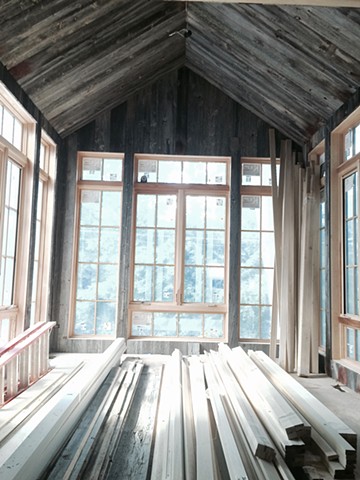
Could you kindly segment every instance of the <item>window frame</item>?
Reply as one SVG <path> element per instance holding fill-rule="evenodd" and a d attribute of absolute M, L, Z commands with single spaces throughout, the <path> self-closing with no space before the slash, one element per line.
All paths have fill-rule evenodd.
<path fill-rule="evenodd" d="M 131 245 L 128 315 L 128 335 L 129 339 L 143 340 L 150 339 L 156 341 L 214 342 L 225 341 L 228 337 L 229 275 L 229 249 L 230 227 L 230 179 L 231 157 L 169 155 L 135 154 L 134 159 L 134 178 Z M 171 194 L 183 197 L 183 201 L 177 203 L 177 216 L 175 228 L 175 259 L 174 302 L 144 302 L 132 300 L 134 291 L 135 251 L 137 195 L 142 194 Z M 180 296 L 184 294 L 184 287 L 183 276 L 185 252 L 185 200 L 187 195 L 212 196 L 224 196 L 226 200 L 225 223 L 224 233 L 225 237 L 224 260 L 224 303 L 220 304 L 206 303 L 184 303 Z M 132 317 L 135 312 L 164 313 L 220 314 L 224 315 L 223 326 L 223 337 L 190 336 L 137 336 L 132 334 Z M 194 162 L 225 162 L 227 166 L 225 184 L 212 184 L 160 183 L 153 182 L 145 183 L 138 182 L 138 165 L 141 160 L 172 160 Z"/>
<path fill-rule="evenodd" d="M 114 331 L 113 335 L 95 334 L 88 334 L 80 335 L 75 333 L 75 320 L 76 298 L 79 247 L 81 202 L 81 194 L 83 190 L 96 191 L 116 191 L 121 192 L 121 197 L 119 223 L 119 236 L 121 235 L 122 221 L 123 184 L 124 164 L 124 153 L 104 152 L 80 151 L 77 154 L 76 181 L 75 206 L 74 225 L 73 250 L 72 255 L 72 266 L 70 292 L 70 302 L 68 328 L 68 337 L 70 340 L 93 339 L 111 339 L 116 338 L 117 332 L 117 325 L 116 321 L 119 303 L 117 298 Z M 84 158 L 102 159 L 107 158 L 121 159 L 122 163 L 122 176 L 121 181 L 82 180 L 82 167 Z M 119 239 L 118 269 L 120 269 L 120 237 Z M 117 284 L 117 297 L 120 286 Z"/>

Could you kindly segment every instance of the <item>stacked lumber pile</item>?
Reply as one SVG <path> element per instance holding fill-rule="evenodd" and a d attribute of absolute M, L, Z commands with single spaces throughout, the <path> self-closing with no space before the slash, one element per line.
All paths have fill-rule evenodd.
<path fill-rule="evenodd" d="M 251 352 L 249 356 L 239 347 L 232 350 L 221 344 L 218 352 L 207 353 L 203 356 L 182 357 L 179 351 L 175 351 L 165 368 L 155 435 L 155 442 L 151 479 L 240 479 L 312 479 L 353 478 L 356 459 L 356 434 L 318 401 L 295 380 L 262 352 Z"/>

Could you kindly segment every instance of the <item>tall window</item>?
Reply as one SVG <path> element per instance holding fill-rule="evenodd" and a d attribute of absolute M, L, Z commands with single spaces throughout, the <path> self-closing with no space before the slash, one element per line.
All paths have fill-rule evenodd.
<path fill-rule="evenodd" d="M 338 183 L 332 183 L 332 194 L 337 193 L 340 202 L 332 201 L 332 218 L 341 218 L 341 223 L 338 227 L 338 244 L 334 243 L 332 259 L 338 258 L 336 246 L 341 245 L 342 249 L 342 254 L 338 264 L 333 263 L 333 268 L 341 272 L 341 276 L 332 275 L 332 304 L 333 312 L 337 313 L 341 332 L 342 345 L 332 347 L 338 350 L 340 355 L 356 361 L 360 361 L 360 319 L 359 304 L 360 300 L 359 289 L 359 270 L 358 266 L 359 248 L 359 179 L 360 157 L 360 109 L 358 109 L 332 132 L 332 165 L 337 169 Z M 341 302 L 337 300 L 338 296 L 335 288 L 342 291 Z M 338 204 L 342 209 L 336 210 Z M 334 228 L 333 233 L 334 239 L 336 233 Z"/>
<path fill-rule="evenodd" d="M 271 169 L 269 159 L 242 159 L 241 211 L 241 245 L 240 296 L 240 339 L 245 340 L 268 340 L 270 336 L 271 325 L 274 269 L 274 236 L 271 188 Z"/>
<path fill-rule="evenodd" d="M 31 311 L 30 323 L 32 324 L 38 321 L 45 321 L 47 314 L 47 302 L 49 278 L 50 258 L 52 227 L 53 204 L 54 200 L 55 164 L 56 149 L 55 145 L 43 131 L 42 136 L 40 152 L 40 166 L 38 196 L 36 218 L 36 235 L 34 259 L 33 281 Z"/>
<path fill-rule="evenodd" d="M 76 271 L 74 271 L 73 294 L 74 301 L 71 309 L 72 321 L 71 336 L 114 336 L 116 332 L 116 324 L 118 289 L 120 235 L 123 159 L 121 155 L 111 154 L 103 154 L 79 153 L 78 165 L 76 235 L 75 243 L 76 247 L 74 264 Z"/>
<path fill-rule="evenodd" d="M 23 330 L 26 305 L 26 286 L 28 263 L 32 184 L 35 122 L 0 82 L 0 343 L 4 343 Z"/>
<path fill-rule="evenodd" d="M 324 189 L 320 193 L 320 347 L 324 349 L 326 344 L 326 293 L 327 289 L 326 274 L 326 250 L 325 227 L 325 198 Z"/>
<path fill-rule="evenodd" d="M 137 181 L 135 187 L 135 200 L 136 210 L 133 247 L 133 270 L 131 286 L 130 316 L 132 336 L 167 337 L 218 339 L 225 337 L 225 318 L 227 311 L 227 255 L 228 221 L 229 158 L 218 158 L 156 157 L 138 155 L 136 159 Z"/>

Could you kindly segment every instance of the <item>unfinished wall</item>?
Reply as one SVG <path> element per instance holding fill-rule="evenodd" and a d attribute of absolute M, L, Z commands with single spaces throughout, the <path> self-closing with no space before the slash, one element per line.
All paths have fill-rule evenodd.
<path fill-rule="evenodd" d="M 128 296 L 130 224 L 132 203 L 133 153 L 203 155 L 232 156 L 230 259 L 229 344 L 237 344 L 239 307 L 239 278 L 240 176 L 239 161 L 241 156 L 268 156 L 268 132 L 269 126 L 197 75 L 184 68 L 165 77 L 149 88 L 143 90 L 123 104 L 97 119 L 66 139 L 64 150 L 60 152 L 60 167 L 58 179 L 56 223 L 55 266 L 53 278 L 53 292 L 52 319 L 58 321 L 59 327 L 54 333 L 52 349 L 59 351 L 102 351 L 108 342 L 68 339 L 68 326 L 73 238 L 76 159 L 77 151 L 105 151 L 125 153 L 121 258 L 118 322 L 118 335 L 127 337 L 127 308 Z M 131 349 L 135 352 L 155 351 L 165 353 L 176 347 L 176 342 L 132 342 Z M 200 343 L 189 345 L 183 344 L 181 350 L 185 353 L 202 347 Z"/>

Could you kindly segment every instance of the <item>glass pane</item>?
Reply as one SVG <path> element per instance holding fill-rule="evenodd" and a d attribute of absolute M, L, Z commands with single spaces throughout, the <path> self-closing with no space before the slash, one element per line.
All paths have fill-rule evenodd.
<path fill-rule="evenodd" d="M 152 319 L 152 313 L 144 312 L 135 312 L 132 316 L 132 335 L 137 336 L 150 336 L 152 332 L 151 333 Z"/>
<path fill-rule="evenodd" d="M 325 310 L 326 308 L 326 287 L 327 289 L 326 282 L 326 273 L 324 269 L 321 269 L 320 272 L 320 307 Z"/>
<path fill-rule="evenodd" d="M 261 220 L 262 230 L 274 231 L 273 222 L 273 216 L 272 197 L 267 196 L 263 196 L 262 198 L 261 196 L 262 207 Z"/>
<path fill-rule="evenodd" d="M 356 345 L 356 355 L 355 359 L 356 361 L 360 361 L 360 330 L 356 330 L 355 332 L 356 336 L 356 341 L 355 339 Z"/>
<path fill-rule="evenodd" d="M 97 302 L 96 317 L 96 334 L 101 335 L 114 335 L 115 333 L 116 306 L 115 303 L 105 302 Z"/>
<path fill-rule="evenodd" d="M 360 153 L 360 123 L 359 125 L 355 127 L 354 131 L 355 149 L 355 155 L 359 153 Z"/>
<path fill-rule="evenodd" d="M 205 196 L 186 196 L 186 228 L 204 228 L 205 222 Z"/>
<path fill-rule="evenodd" d="M 355 312 L 355 308 L 354 304 L 355 300 L 354 295 L 354 269 L 352 268 L 347 268 L 346 271 L 346 283 L 345 287 L 346 299 L 346 313 L 350 313 L 354 314 Z"/>
<path fill-rule="evenodd" d="M 8 168 L 11 164 L 11 174 L 10 197 L 10 207 L 13 208 L 17 210 L 18 209 L 19 201 L 20 177 L 21 169 L 16 165 L 11 162 L 8 162 Z"/>
<path fill-rule="evenodd" d="M 271 307 L 261 307 L 260 311 L 261 319 L 261 333 L 260 338 L 263 339 L 269 339 L 271 335 Z"/>
<path fill-rule="evenodd" d="M 156 239 L 156 264 L 175 265 L 175 230 L 157 230 Z"/>
<path fill-rule="evenodd" d="M 78 260 L 81 262 L 92 262 L 97 261 L 98 257 L 98 243 L 99 231 L 97 227 L 80 227 L 79 244 L 79 251 Z"/>
<path fill-rule="evenodd" d="M 260 196 L 242 196 L 241 224 L 241 230 L 260 230 Z"/>
<path fill-rule="evenodd" d="M 326 312 L 323 310 L 321 310 L 321 314 L 320 333 L 320 345 L 325 348 L 326 342 Z"/>
<path fill-rule="evenodd" d="M 224 265 L 225 259 L 225 232 L 213 231 L 206 231 L 206 265 L 217 265 L 221 266 Z"/>
<path fill-rule="evenodd" d="M 212 184 L 225 185 L 227 180 L 226 175 L 226 165 L 225 163 L 215 162 L 208 162 L 207 165 L 207 184 Z"/>
<path fill-rule="evenodd" d="M 37 291 L 38 287 L 37 282 L 38 284 L 38 261 L 34 261 L 33 276 L 33 282 L 32 295 L 32 299 L 31 297 L 32 302 L 35 302 L 36 300 Z"/>
<path fill-rule="evenodd" d="M 102 228 L 100 231 L 100 262 L 111 263 L 118 263 L 119 259 L 119 242 L 120 240 L 119 229 L 115 228 Z"/>
<path fill-rule="evenodd" d="M 345 136 L 344 140 L 345 148 L 345 153 L 344 151 L 345 156 L 345 160 L 346 160 L 350 159 L 353 155 L 353 129 L 350 129 Z"/>
<path fill-rule="evenodd" d="M 10 258 L 7 258 L 5 262 L 3 258 L 2 264 L 5 264 L 5 274 L 4 283 L 3 304 L 6 305 L 11 305 L 12 303 L 13 290 L 14 272 L 14 260 Z"/>
<path fill-rule="evenodd" d="M 351 218 L 354 214 L 354 193 L 355 183 L 354 185 L 355 178 L 355 174 L 354 174 L 344 179 L 345 204 L 345 217 L 347 218 Z"/>
<path fill-rule="evenodd" d="M 355 351 L 354 347 L 355 343 L 355 333 L 354 329 L 350 328 L 347 328 L 346 331 L 346 343 L 347 343 L 346 347 L 347 353 L 347 357 L 351 359 L 355 359 Z"/>
<path fill-rule="evenodd" d="M 6 229 L 8 225 L 9 210 L 10 209 L 6 208 L 4 210 L 4 221 L 5 229 Z M 6 239 L 4 238 L 2 243 L 1 254 L 4 256 L 6 256 L 6 252 L 7 244 Z"/>
<path fill-rule="evenodd" d="M 241 232 L 241 266 L 253 266 L 260 267 L 260 232 Z"/>
<path fill-rule="evenodd" d="M 176 219 L 177 199 L 175 195 L 171 195 L 167 196 L 163 195 L 158 195 L 157 218 L 157 226 L 167 228 L 175 228 Z"/>
<path fill-rule="evenodd" d="M 155 227 L 155 215 L 156 195 L 138 195 L 137 197 L 136 226 L 150 226 Z"/>
<path fill-rule="evenodd" d="M 139 160 L 138 163 L 138 176 L 137 181 L 142 183 L 151 182 L 156 182 L 157 180 L 157 175 L 158 161 L 156 160 Z"/>
<path fill-rule="evenodd" d="M 191 162 L 183 161 L 183 183 L 200 184 L 206 184 L 206 162 Z"/>
<path fill-rule="evenodd" d="M 262 164 L 262 178 L 261 185 L 264 186 L 270 186 L 272 185 L 271 170 L 271 165 L 269 164 Z"/>
<path fill-rule="evenodd" d="M 261 238 L 261 266 L 266 267 L 274 267 L 275 248 L 274 243 L 274 234 L 272 233 L 262 233 Z"/>
<path fill-rule="evenodd" d="M 99 265 L 98 291 L 98 299 L 103 300 L 115 300 L 117 295 L 118 273 L 118 269 L 116 265 Z"/>
<path fill-rule="evenodd" d="M 18 217 L 17 213 L 18 212 L 11 209 L 10 210 L 6 209 L 8 213 L 8 227 L 7 232 L 5 229 L 5 234 L 7 234 L 7 240 L 6 255 L 14 257 L 15 255 L 16 244 L 17 226 L 17 221 Z"/>
<path fill-rule="evenodd" d="M 21 150 L 22 148 L 22 125 L 16 117 L 14 120 L 14 135 L 13 144 L 17 149 Z"/>
<path fill-rule="evenodd" d="M 272 269 L 262 269 L 261 272 L 261 304 L 266 305 L 270 305 L 272 304 L 273 296 L 273 290 L 274 270 Z"/>
<path fill-rule="evenodd" d="M 197 337 L 202 336 L 202 314 L 179 314 L 179 336 L 188 336 Z"/>
<path fill-rule="evenodd" d="M 121 196 L 120 192 L 102 192 L 101 224 L 104 226 L 120 226 L 121 210 Z"/>
<path fill-rule="evenodd" d="M 198 302 L 198 303 L 203 301 L 203 291 L 204 275 L 204 271 L 202 267 L 185 267 L 184 278 L 184 301 L 187 302 Z"/>
<path fill-rule="evenodd" d="M 320 226 L 321 228 L 325 228 L 325 202 L 324 197 L 324 193 L 323 189 L 320 193 L 321 197 L 320 206 Z"/>
<path fill-rule="evenodd" d="M 154 314 L 154 336 L 177 336 L 177 313 L 162 313 L 158 312 Z"/>
<path fill-rule="evenodd" d="M 95 303 L 91 302 L 76 302 L 76 308 L 74 330 L 74 335 L 91 335 L 95 334 L 94 323 L 95 307 Z"/>
<path fill-rule="evenodd" d="M 220 314 L 204 314 L 204 337 L 213 338 L 220 338 L 224 336 L 223 326 L 224 320 L 224 316 Z"/>
<path fill-rule="evenodd" d="M 43 181 L 39 180 L 38 199 L 37 203 L 37 207 L 36 218 L 41 221 L 42 211 L 43 197 L 44 183 Z"/>
<path fill-rule="evenodd" d="M 140 264 L 138 263 L 153 264 L 154 262 L 154 253 L 155 255 L 154 249 L 155 245 L 154 244 L 154 239 L 155 231 L 152 229 L 148 229 L 140 228 L 136 230 L 135 259 L 135 263 Z"/>
<path fill-rule="evenodd" d="M 204 230 L 187 230 L 185 236 L 185 265 L 204 265 Z"/>
<path fill-rule="evenodd" d="M 210 267 L 212 268 L 206 268 L 206 278 L 205 303 L 216 303 L 214 304 L 224 303 L 224 268 Z"/>
<path fill-rule="evenodd" d="M 173 302 L 174 280 L 174 267 L 155 267 L 155 301 L 160 302 Z"/>
<path fill-rule="evenodd" d="M 153 281 L 153 266 L 135 266 L 134 281 L 134 296 L 133 301 L 152 301 L 153 297 L 152 293 Z"/>
<path fill-rule="evenodd" d="M 120 159 L 106 159 L 106 157 L 103 161 L 103 180 L 106 181 L 115 181 L 119 182 L 122 181 L 122 160 Z"/>
<path fill-rule="evenodd" d="M 101 180 L 101 176 L 102 160 L 103 159 L 99 158 L 84 157 L 82 160 L 82 180 L 86 180 L 99 181 Z"/>
<path fill-rule="evenodd" d="M 354 263 L 354 229 L 353 227 L 354 225 L 352 220 L 345 222 L 345 235 L 346 239 L 345 250 L 345 259 L 346 265 L 353 265 Z"/>
<path fill-rule="evenodd" d="M 326 264 L 326 250 L 325 235 L 325 231 L 326 230 L 322 229 L 320 231 L 320 264 L 322 268 L 324 268 Z"/>
<path fill-rule="evenodd" d="M 92 264 L 79 264 L 78 267 L 77 283 L 77 287 L 76 298 L 79 300 L 94 300 L 96 296 L 97 269 L 97 266 Z"/>
<path fill-rule="evenodd" d="M 261 164 L 249 164 L 246 163 L 242 164 L 242 185 L 250 185 L 252 186 L 261 184 Z"/>
<path fill-rule="evenodd" d="M 4 134 L 2 133 L 3 125 L 3 107 L 4 106 L 0 105 L 0 135 Z"/>
<path fill-rule="evenodd" d="M 5 108 L 4 107 L 3 126 L 3 136 L 6 140 L 12 144 L 13 142 L 14 121 L 14 118 L 9 111 Z"/>
<path fill-rule="evenodd" d="M 167 183 L 181 183 L 181 161 L 158 161 L 158 168 L 159 169 L 158 176 L 158 182 Z"/>
<path fill-rule="evenodd" d="M 240 306 L 240 338 L 259 338 L 259 306 Z"/>
<path fill-rule="evenodd" d="M 260 304 L 260 277 L 258 269 L 250 268 L 241 268 L 240 285 L 241 289 L 240 302 L 242 304 Z"/>
<path fill-rule="evenodd" d="M 81 204 L 80 221 L 80 225 L 99 225 L 100 205 L 100 192 L 96 191 L 86 190 L 81 191 Z"/>
<path fill-rule="evenodd" d="M 214 197 L 208 196 L 210 197 L 206 197 L 207 202 L 206 203 L 206 225 L 208 229 L 225 229 L 226 202 L 226 197 Z"/>
<path fill-rule="evenodd" d="M 39 164 L 41 169 L 45 169 L 45 157 L 46 149 L 45 145 L 41 142 L 40 147 L 40 160 Z"/>

